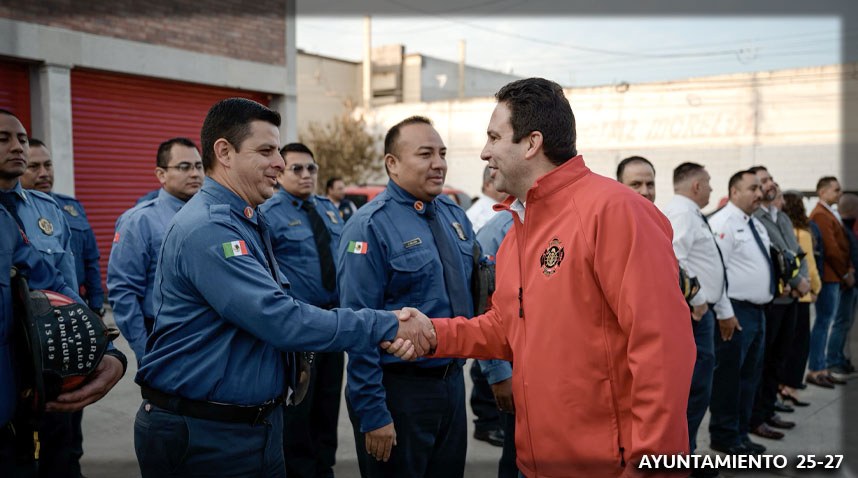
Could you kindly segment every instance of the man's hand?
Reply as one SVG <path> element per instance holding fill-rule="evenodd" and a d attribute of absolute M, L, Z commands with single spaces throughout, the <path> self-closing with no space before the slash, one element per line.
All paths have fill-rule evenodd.
<path fill-rule="evenodd" d="M 810 283 L 808 279 L 803 277 L 800 282 L 795 289 L 798 295 L 797 297 L 802 297 L 807 294 L 810 290 Z"/>
<path fill-rule="evenodd" d="M 378 429 L 365 433 L 365 444 L 367 453 L 375 457 L 377 461 L 382 461 L 387 462 L 391 453 L 392 447 L 396 445 L 396 434 L 394 424 L 391 423 Z"/>
<path fill-rule="evenodd" d="M 692 319 L 699 322 L 709 309 L 707 303 L 703 303 L 702 305 L 692 307 Z"/>
<path fill-rule="evenodd" d="M 818 294 L 811 293 L 811 303 L 816 303 L 818 298 Z"/>
<path fill-rule="evenodd" d="M 55 412 L 71 412 L 80 410 L 86 406 L 99 400 L 119 381 L 123 373 L 123 366 L 119 359 L 111 355 L 105 355 L 101 361 L 87 383 L 77 390 L 61 394 L 53 401 L 46 403 L 46 411 Z"/>
<path fill-rule="evenodd" d="M 791 294 L 792 289 L 791 288 L 788 284 L 784 284 L 783 287 L 781 294 L 777 296 L 780 297 L 785 297 Z"/>
<path fill-rule="evenodd" d="M 511 379 L 510 378 L 491 385 L 492 392 L 499 410 L 509 413 L 515 413 L 515 408 L 513 399 Z"/>
<path fill-rule="evenodd" d="M 735 330 L 738 329 L 740 332 L 742 329 L 736 317 L 734 316 L 730 318 L 723 320 L 718 320 L 718 324 L 720 329 L 721 336 L 724 341 L 729 341 L 731 340 Z"/>
<path fill-rule="evenodd" d="M 434 325 L 425 315 L 415 308 L 406 307 L 396 313 L 400 322 L 394 342 L 385 341 L 380 344 L 387 352 L 405 360 L 412 360 L 424 355 L 437 346 Z"/>

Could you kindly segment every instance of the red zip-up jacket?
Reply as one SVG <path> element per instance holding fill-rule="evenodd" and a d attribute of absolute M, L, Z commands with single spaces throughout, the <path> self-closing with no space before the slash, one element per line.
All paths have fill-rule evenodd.
<path fill-rule="evenodd" d="M 516 446 L 518 467 L 528 478 L 639 476 L 636 464 L 644 454 L 672 454 L 689 453 L 686 409 L 696 352 L 689 310 L 678 287 L 678 268 L 672 248 L 672 230 L 668 220 L 647 200 L 617 182 L 591 172 L 579 155 L 539 178 L 527 194 L 524 224 L 514 212 L 514 223 L 497 253 L 497 283 L 491 310 L 479 317 L 433 320 L 438 340 L 435 356 L 513 360 L 512 384 L 516 411 Z M 511 197 L 498 208 L 509 209 Z"/>

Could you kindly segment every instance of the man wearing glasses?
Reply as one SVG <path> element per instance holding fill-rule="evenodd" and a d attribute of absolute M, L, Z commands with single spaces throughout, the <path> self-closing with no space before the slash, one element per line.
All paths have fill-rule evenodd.
<path fill-rule="evenodd" d="M 289 294 L 298 300 L 328 310 L 339 307 L 335 264 L 343 223 L 336 206 L 326 197 L 312 194 L 316 185 L 318 169 L 311 150 L 302 143 L 290 143 L 281 148 L 280 153 L 285 162 L 285 170 L 278 175 L 279 190 L 259 208 L 269 223 L 274 255 L 281 272 L 290 282 Z M 299 405 L 285 409 L 283 445 L 287 476 L 313 478 L 333 475 L 337 443 L 337 426 L 344 365 L 344 353 L 340 352 L 315 353 L 310 385 L 305 398 Z"/>
<path fill-rule="evenodd" d="M 204 178 L 202 161 L 197 147 L 190 139 L 179 137 L 162 142 L 157 151 L 155 173 L 162 187 L 154 199 L 141 202 L 122 214 L 116 222 L 114 237 L 109 259 L 107 277 L 108 297 L 113 310 L 116 323 L 140 362 L 145 350 L 146 339 L 154 321 L 153 298 L 153 287 L 157 261 L 167 226 L 174 215 L 201 187 Z"/>

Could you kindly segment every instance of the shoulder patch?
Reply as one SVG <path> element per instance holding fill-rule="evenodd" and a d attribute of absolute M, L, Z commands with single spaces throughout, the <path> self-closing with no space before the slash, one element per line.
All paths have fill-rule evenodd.
<path fill-rule="evenodd" d="M 210 219 L 221 222 L 231 222 L 231 213 L 229 205 L 225 204 L 214 204 L 209 206 L 209 215 Z"/>

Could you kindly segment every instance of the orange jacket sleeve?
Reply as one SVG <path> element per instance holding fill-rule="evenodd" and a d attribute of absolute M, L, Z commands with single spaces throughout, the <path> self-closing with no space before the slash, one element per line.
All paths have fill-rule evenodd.
<path fill-rule="evenodd" d="M 448 319 L 431 319 L 435 327 L 437 338 L 437 346 L 433 357 L 456 357 L 482 359 L 486 360 L 493 359 L 512 360 L 512 351 L 508 342 L 502 322 L 500 313 L 493 308 L 482 315 L 473 318 L 469 320 L 463 317 Z"/>

